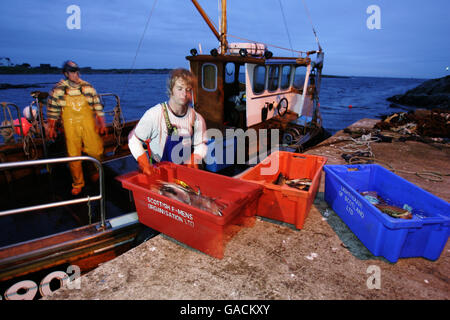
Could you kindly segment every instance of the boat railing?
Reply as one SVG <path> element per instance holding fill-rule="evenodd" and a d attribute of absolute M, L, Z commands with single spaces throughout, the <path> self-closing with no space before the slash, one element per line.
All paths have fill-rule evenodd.
<path fill-rule="evenodd" d="M 101 102 L 104 107 L 104 113 L 109 115 L 113 118 L 112 122 L 114 126 L 121 125 L 123 125 L 124 121 L 124 120 L 121 108 L 121 104 L 120 99 L 118 95 L 113 93 L 100 93 L 99 96 Z M 111 109 L 107 108 L 106 105 L 104 97 L 113 97 L 115 100 L 115 106 Z"/>
<path fill-rule="evenodd" d="M 103 230 L 106 229 L 106 219 L 105 204 L 104 189 L 105 191 L 104 173 L 103 168 L 99 160 L 88 156 L 79 156 L 75 157 L 67 157 L 47 159 L 34 160 L 4 163 L 0 163 L 0 170 L 22 167 L 29 166 L 46 165 L 58 163 L 63 163 L 75 161 L 89 161 L 94 162 L 99 171 L 99 183 L 100 187 L 98 195 L 84 197 L 75 199 L 49 203 L 1 211 L 0 212 L 0 216 L 4 216 L 26 212 L 52 208 L 81 203 L 89 203 L 96 200 L 100 200 L 100 224 L 99 229 Z"/>
<path fill-rule="evenodd" d="M 15 127 L 18 127 L 20 132 L 20 136 L 23 137 L 23 129 L 22 124 L 21 113 L 19 107 L 13 103 L 7 102 L 1 102 L 0 104 L 2 108 L 4 123 L 0 124 L 0 129 L 10 129 L 13 135 L 15 131 Z M 17 118 L 16 118 L 12 115 L 10 107 L 12 107 L 16 110 Z M 13 121 L 18 118 L 19 124 L 15 125 Z"/>

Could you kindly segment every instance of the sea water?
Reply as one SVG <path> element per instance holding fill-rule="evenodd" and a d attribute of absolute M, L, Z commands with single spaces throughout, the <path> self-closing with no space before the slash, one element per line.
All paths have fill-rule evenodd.
<path fill-rule="evenodd" d="M 363 77 L 347 77 L 343 78 L 323 78 L 320 93 L 320 108 L 324 127 L 331 135 L 363 118 L 379 119 L 384 115 L 411 109 L 393 108 L 387 98 L 396 94 L 402 94 L 427 80 L 424 79 Z M 139 119 L 148 108 L 168 99 L 166 87 L 168 74 L 145 73 L 147 74 L 129 73 L 125 74 L 86 74 L 80 76 L 85 80 L 91 83 L 96 89 L 98 93 L 113 93 L 119 96 L 124 117 L 126 121 Z M 8 102 L 16 104 L 22 110 L 34 100 L 29 94 L 36 90 L 48 92 L 63 76 L 58 74 L 33 74 L 29 75 L 17 74 L 15 75 L 0 75 L 0 83 L 16 84 L 33 84 L 37 87 L 0 90 L 0 102 Z M 105 97 L 106 110 L 114 108 L 114 100 Z"/>

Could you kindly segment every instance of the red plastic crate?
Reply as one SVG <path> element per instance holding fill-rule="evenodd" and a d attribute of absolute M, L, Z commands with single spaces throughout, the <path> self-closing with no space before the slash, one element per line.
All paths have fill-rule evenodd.
<path fill-rule="evenodd" d="M 129 173 L 118 177 L 125 189 L 132 190 L 138 216 L 140 222 L 187 245 L 219 259 L 223 258 L 225 244 L 243 227 L 253 226 L 258 198 L 262 192 L 261 186 L 240 180 L 186 167 L 168 162 L 163 162 L 157 165 L 160 169 L 160 174 L 150 178 L 137 172 Z M 222 216 L 217 216 L 212 213 L 202 210 L 184 203 L 164 196 L 150 189 L 151 185 L 156 183 L 156 179 L 171 182 L 175 179 L 181 180 L 195 188 L 200 188 L 202 194 L 214 198 L 228 206 L 222 211 Z"/>
<path fill-rule="evenodd" d="M 259 184 L 264 187 L 263 193 L 258 201 L 257 215 L 295 225 L 296 229 L 302 229 L 305 220 L 309 212 L 317 192 L 320 182 L 322 169 L 327 160 L 326 157 L 288 152 L 278 151 L 273 153 L 261 162 L 240 177 L 240 179 Z M 286 185 L 280 186 L 273 183 L 281 172 L 285 177 L 286 175 L 289 179 L 304 178 L 312 179 L 312 183 L 308 191 L 299 190 Z"/>

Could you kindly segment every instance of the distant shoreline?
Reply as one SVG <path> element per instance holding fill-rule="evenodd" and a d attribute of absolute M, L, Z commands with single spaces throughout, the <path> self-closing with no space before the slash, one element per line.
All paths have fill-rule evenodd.
<path fill-rule="evenodd" d="M 118 68 L 104 69 L 93 69 L 89 67 L 85 67 L 80 69 L 81 74 L 127 74 L 131 73 L 138 74 L 168 74 L 174 68 L 157 68 L 135 69 L 122 69 Z M 33 67 L 15 66 L 11 67 L 5 66 L 0 66 L 0 74 L 61 74 L 63 69 L 56 67 L 51 66 L 49 67 Z M 355 77 L 359 77 L 366 78 L 364 77 L 375 78 L 394 78 L 417 79 L 421 79 L 425 80 L 429 78 L 394 77 L 368 76 L 362 76 L 332 75 L 322 74 L 322 78 L 349 79 Z"/>
<path fill-rule="evenodd" d="M 120 68 L 104 69 L 80 68 L 80 72 L 83 74 L 125 74 L 129 73 L 146 74 L 167 74 L 174 69 L 165 68 L 157 69 L 159 68 L 135 69 L 118 69 Z M 0 66 L 0 74 L 58 74 L 62 73 L 62 69 L 57 67 L 41 68 L 43 67 L 28 67 L 18 66 L 10 67 Z M 327 75 L 322 75 L 322 77 L 327 78 L 351 78 L 351 76 Z"/>
<path fill-rule="evenodd" d="M 112 74 L 110 73 L 119 74 L 135 73 L 142 74 L 165 74 L 169 73 L 173 69 L 162 68 L 164 69 L 155 69 L 151 68 L 145 69 L 120 69 L 116 68 L 110 69 L 100 69 L 84 68 L 80 68 L 80 72 L 83 74 Z M 62 74 L 62 68 L 52 67 L 48 68 L 34 67 L 30 67 L 28 68 L 20 66 L 14 67 L 6 67 L 2 66 L 0 69 L 0 74 Z"/>

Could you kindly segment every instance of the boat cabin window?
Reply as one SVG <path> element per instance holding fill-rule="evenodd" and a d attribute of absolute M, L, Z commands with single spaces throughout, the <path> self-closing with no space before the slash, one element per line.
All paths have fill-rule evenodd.
<path fill-rule="evenodd" d="M 217 66 L 213 64 L 208 63 L 204 63 L 202 67 L 202 88 L 207 91 L 215 91 L 217 88 Z"/>
<path fill-rule="evenodd" d="M 260 65 L 256 66 L 254 70 L 253 81 L 253 90 L 255 94 L 263 93 L 265 86 L 266 70 L 266 66 L 258 66 Z"/>
<path fill-rule="evenodd" d="M 275 91 L 278 89 L 279 85 L 279 71 L 280 67 L 277 65 L 271 65 L 269 68 L 268 88 L 269 91 Z"/>
<path fill-rule="evenodd" d="M 245 71 L 245 66 L 243 65 L 239 65 L 238 76 L 238 80 L 240 84 L 244 85 L 244 91 L 245 89 L 245 84 L 246 80 Z"/>
<path fill-rule="evenodd" d="M 293 66 L 285 65 L 283 66 L 282 67 L 281 79 L 280 88 L 283 89 L 288 89 L 290 85 L 290 79 L 292 67 Z"/>
<path fill-rule="evenodd" d="M 304 85 L 306 74 L 306 70 L 308 69 L 304 66 L 298 66 L 295 68 L 294 81 L 293 86 L 297 89 L 298 89 L 302 90 Z"/>
<path fill-rule="evenodd" d="M 234 63 L 232 62 L 228 62 L 225 66 L 225 83 L 230 84 L 235 82 L 236 76 L 236 67 Z"/>

